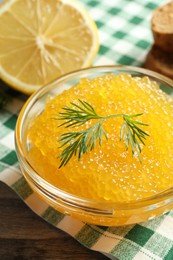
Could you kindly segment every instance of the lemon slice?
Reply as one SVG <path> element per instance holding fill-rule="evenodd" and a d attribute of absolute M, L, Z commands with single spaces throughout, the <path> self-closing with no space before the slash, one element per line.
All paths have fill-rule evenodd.
<path fill-rule="evenodd" d="M 87 12 L 76 2 L 72 0 L 11 0 L 0 6 L 0 77 L 14 88 L 25 93 L 30 94 L 45 84 L 61 75 L 90 65 L 97 53 L 99 45 L 97 29 L 95 24 Z"/>

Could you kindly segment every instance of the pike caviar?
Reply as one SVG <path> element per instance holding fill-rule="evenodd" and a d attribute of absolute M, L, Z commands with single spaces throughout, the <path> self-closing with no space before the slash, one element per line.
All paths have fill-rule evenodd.
<path fill-rule="evenodd" d="M 30 148 L 28 154 L 30 163 L 34 168 L 45 180 L 63 190 L 81 197 L 98 201 L 124 202 L 141 199 L 158 193 L 172 186 L 173 180 L 173 98 L 162 91 L 155 82 L 150 81 L 148 77 L 139 78 L 126 74 L 114 75 L 108 74 L 101 77 L 90 79 L 81 79 L 79 84 L 67 90 L 55 97 L 50 97 L 43 112 L 33 120 L 32 124 L 28 131 L 28 139 L 30 144 Z M 70 102 L 78 103 L 78 99 L 84 100 L 91 104 L 99 115 L 106 115 L 122 113 L 132 115 L 132 114 L 143 113 L 144 114 L 136 119 L 149 125 L 141 128 L 149 134 L 146 140 L 141 153 L 142 162 L 141 164 L 136 154 L 133 158 L 131 149 L 126 150 L 124 142 L 119 139 L 121 126 L 124 120 L 121 117 L 109 119 L 103 122 L 103 126 L 108 135 L 108 140 L 104 139 L 101 146 L 97 144 L 95 149 L 86 154 L 78 161 L 77 156 L 71 158 L 67 165 L 59 169 L 60 162 L 58 156 L 62 150 L 58 148 L 60 144 L 58 140 L 61 134 L 68 131 L 73 131 L 88 127 L 95 122 L 90 121 L 88 124 L 77 129 L 58 127 L 60 122 L 55 119 L 64 106 L 70 106 Z"/>

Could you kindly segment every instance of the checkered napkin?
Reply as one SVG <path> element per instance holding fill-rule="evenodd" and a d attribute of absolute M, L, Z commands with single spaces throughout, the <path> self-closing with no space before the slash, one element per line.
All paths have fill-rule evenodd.
<path fill-rule="evenodd" d="M 0 180 L 12 188 L 31 209 L 48 222 L 57 227 L 63 230 L 72 236 L 85 246 L 93 250 L 98 250 L 112 259 L 127 260 L 159 260 L 163 259 L 168 260 L 173 260 L 173 211 L 151 221 L 139 224 L 119 227 L 103 227 L 86 224 L 71 217 L 62 214 L 56 211 L 40 199 L 31 189 L 27 184 L 20 171 L 16 156 L 14 144 L 14 130 L 18 114 L 26 99 L 26 96 L 16 96 L 16 93 L 6 87 L 0 82 L 0 87 L 12 97 L 6 108 L 0 110 Z M 82 3 L 89 11 L 98 26 L 101 46 L 94 65 L 109 64 L 121 64 L 141 66 L 152 43 L 152 37 L 150 29 L 150 19 L 152 11 L 157 7 L 158 3 L 162 4 L 166 1 L 150 0 L 143 1 L 139 0 L 132 1 L 128 0 L 116 0 L 112 1 L 104 0 L 83 0 Z"/>

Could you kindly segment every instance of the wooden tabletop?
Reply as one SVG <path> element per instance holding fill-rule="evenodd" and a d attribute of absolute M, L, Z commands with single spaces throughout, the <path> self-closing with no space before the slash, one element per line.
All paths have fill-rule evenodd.
<path fill-rule="evenodd" d="M 55 228 L 40 218 L 26 206 L 22 200 L 8 187 L 4 184 L 0 182 L 0 259 L 5 260 L 43 260 L 47 259 L 52 260 L 68 260 L 107 260 L 107 257 L 97 252 L 87 249 L 74 239 L 64 232 L 60 230 Z"/>

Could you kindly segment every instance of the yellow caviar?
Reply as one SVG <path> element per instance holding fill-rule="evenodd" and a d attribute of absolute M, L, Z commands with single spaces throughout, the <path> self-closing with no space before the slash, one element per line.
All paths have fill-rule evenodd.
<path fill-rule="evenodd" d="M 108 74 L 94 79 L 82 79 L 79 84 L 55 97 L 50 97 L 43 112 L 39 116 L 35 118 L 28 132 L 28 139 L 30 143 L 30 148 L 28 153 L 29 161 L 33 165 L 35 170 L 45 179 L 59 188 L 70 193 L 86 198 L 98 201 L 106 201 L 121 202 L 137 200 L 156 194 L 172 186 L 173 182 L 173 98 L 164 93 L 155 82 L 151 81 L 146 77 L 141 78 L 137 77 L 133 77 L 127 74 L 116 75 Z M 137 156 L 132 157 L 131 149 L 126 150 L 124 142 L 119 140 L 120 129 L 123 122 L 121 118 L 113 118 L 103 122 L 103 126 L 108 134 L 108 140 L 104 139 L 101 147 L 98 143 L 94 150 L 85 155 L 84 154 L 79 162 L 77 157 L 73 157 L 66 166 L 58 169 L 60 162 L 58 158 L 60 152 L 58 140 L 62 133 L 73 130 L 58 126 L 60 122 L 55 120 L 62 108 L 70 104 L 70 102 L 78 103 L 78 99 L 84 100 L 91 104 L 99 115 L 105 115 L 118 113 L 131 114 L 143 113 L 138 120 L 150 125 L 142 128 L 150 135 L 146 140 L 141 152 L 142 162 L 141 164 Z"/>

